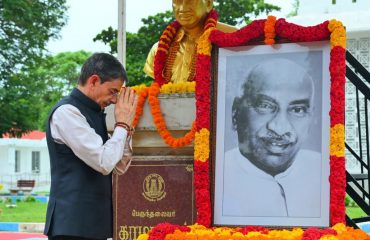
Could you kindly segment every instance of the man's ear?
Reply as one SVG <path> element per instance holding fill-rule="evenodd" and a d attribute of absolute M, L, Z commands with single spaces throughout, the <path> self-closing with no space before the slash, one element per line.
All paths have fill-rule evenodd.
<path fill-rule="evenodd" d="M 87 80 L 86 83 L 91 86 L 94 86 L 100 82 L 100 79 L 98 75 L 94 74 L 95 75 L 91 75 Z"/>
<path fill-rule="evenodd" d="M 207 13 L 209 13 L 213 8 L 213 0 L 206 0 L 206 5 Z"/>

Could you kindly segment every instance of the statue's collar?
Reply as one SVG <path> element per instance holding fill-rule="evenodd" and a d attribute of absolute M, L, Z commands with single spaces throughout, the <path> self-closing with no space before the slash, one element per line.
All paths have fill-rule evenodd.
<path fill-rule="evenodd" d="M 196 38 L 193 37 L 187 34 L 186 34 L 185 30 L 181 27 L 178 31 L 174 40 L 174 41 L 179 43 L 184 40 L 184 39 L 187 35 L 187 39 L 194 42 L 197 42 L 199 38 L 201 35 L 201 34 Z"/>

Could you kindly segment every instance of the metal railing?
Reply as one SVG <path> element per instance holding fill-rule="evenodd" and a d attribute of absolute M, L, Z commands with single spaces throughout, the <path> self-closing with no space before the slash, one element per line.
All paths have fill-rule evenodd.
<path fill-rule="evenodd" d="M 0 183 L 4 186 L 4 190 L 6 190 L 16 186 L 18 180 L 35 180 L 35 190 L 40 189 L 49 189 L 51 181 L 50 177 L 50 173 L 44 173 L 40 174 L 36 173 L 17 173 L 15 174 L 4 174 L 0 175 Z"/>
<path fill-rule="evenodd" d="M 347 214 L 346 217 L 347 225 L 358 228 L 358 223 L 370 221 L 370 194 L 370 180 L 368 176 L 370 163 L 369 124 L 370 78 L 370 73 L 357 60 L 348 50 L 346 53 L 346 76 L 347 80 L 346 89 L 351 89 L 350 93 L 346 91 L 346 97 L 350 94 L 354 104 L 351 103 L 346 105 L 346 141 L 345 145 L 346 149 L 346 157 L 357 165 L 356 171 L 354 172 L 346 171 L 347 184 L 346 191 L 350 197 L 368 216 L 357 218 L 350 218 Z M 347 114 L 355 119 L 354 124 L 347 121 Z M 347 133 L 347 128 L 352 129 L 353 133 Z M 353 136 L 351 142 L 349 142 L 349 135 Z"/>

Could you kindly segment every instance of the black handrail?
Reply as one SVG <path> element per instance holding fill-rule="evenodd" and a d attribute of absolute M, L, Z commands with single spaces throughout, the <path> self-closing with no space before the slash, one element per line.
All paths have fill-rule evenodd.
<path fill-rule="evenodd" d="M 356 69 L 356 73 L 357 71 L 369 84 L 370 82 L 370 74 L 368 70 L 348 51 L 346 51 L 346 61 Z"/>
<path fill-rule="evenodd" d="M 370 89 L 367 84 L 370 84 L 370 73 L 357 60 L 349 51 L 346 51 L 346 78 L 355 86 L 356 100 L 356 110 L 358 138 L 358 143 L 359 153 L 352 149 L 346 141 L 345 146 L 347 150 L 360 164 L 361 174 L 350 174 L 347 170 L 346 173 L 347 183 L 346 192 L 353 200 L 368 216 L 359 218 L 352 219 L 346 214 L 346 219 L 347 225 L 358 228 L 357 223 L 365 222 L 370 220 L 370 185 L 369 172 L 370 168 L 369 131 L 368 101 L 370 100 Z M 363 95 L 360 103 L 359 92 Z M 361 109 L 361 105 L 363 102 L 364 110 Z"/>
<path fill-rule="evenodd" d="M 367 169 L 369 165 L 364 162 L 355 152 L 346 142 L 345 145 L 345 146 L 347 150 L 351 153 L 353 157 L 355 157 L 357 161 L 361 164 L 361 167 L 363 167 Z"/>
<path fill-rule="evenodd" d="M 361 91 L 361 93 L 365 96 L 369 96 L 368 98 L 370 98 L 370 90 L 368 86 L 364 83 L 362 79 L 358 77 L 358 75 L 348 66 L 346 66 L 346 75 L 347 79 L 348 79 L 355 85 L 357 89 Z"/>
<path fill-rule="evenodd" d="M 369 194 L 347 171 L 346 175 L 347 179 L 347 184 L 346 191 L 347 193 L 356 203 L 367 215 L 370 215 L 370 207 L 368 203 L 363 199 L 353 187 L 349 184 L 348 183 L 351 183 L 355 185 L 358 189 L 365 197 L 365 198 L 369 199 Z"/>

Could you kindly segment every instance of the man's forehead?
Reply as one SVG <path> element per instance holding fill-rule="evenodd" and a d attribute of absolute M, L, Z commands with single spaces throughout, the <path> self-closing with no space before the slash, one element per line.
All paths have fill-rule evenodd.
<path fill-rule="evenodd" d="M 302 105 L 311 106 L 312 104 L 313 99 L 313 95 L 308 93 L 304 94 L 298 93 L 294 93 L 288 94 L 285 92 L 273 92 L 269 91 L 271 92 L 256 92 L 255 94 L 247 96 L 243 99 L 246 101 L 245 104 L 260 104 L 264 102 L 277 105 L 281 107 L 285 106 L 298 105 Z"/>
<path fill-rule="evenodd" d="M 260 75 L 256 78 L 252 78 L 248 80 L 247 85 L 248 87 L 253 89 L 256 91 L 260 91 L 266 89 L 272 89 L 281 90 L 293 88 L 291 89 L 306 88 L 308 91 L 313 84 L 312 80 L 309 76 L 304 74 L 298 75 L 290 75 L 289 73 L 285 74 L 280 74 L 276 73 L 276 74 L 271 73 L 271 74 Z"/>
<path fill-rule="evenodd" d="M 108 88 L 113 89 L 117 89 L 119 91 L 123 85 L 124 84 L 123 80 L 119 79 L 114 79 L 116 80 L 108 81 L 107 81 L 102 84 Z"/>
<path fill-rule="evenodd" d="M 280 91 L 285 92 L 301 91 L 314 92 L 314 86 L 312 78 L 308 74 L 302 67 L 293 67 L 296 65 L 291 65 L 285 68 L 277 66 L 273 68 L 269 68 L 267 64 L 255 68 L 251 71 L 248 77 L 244 86 L 244 89 L 247 93 L 252 94 L 263 91 L 268 90 Z"/>

